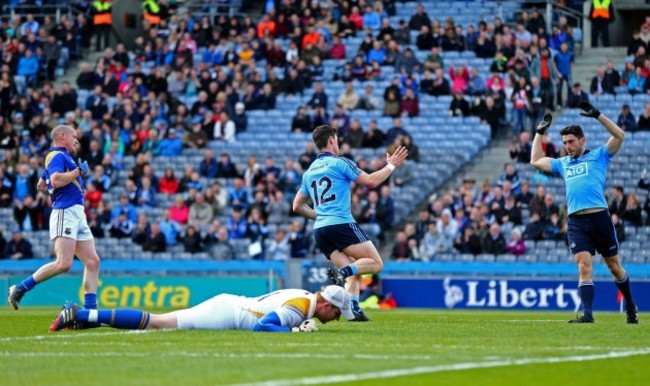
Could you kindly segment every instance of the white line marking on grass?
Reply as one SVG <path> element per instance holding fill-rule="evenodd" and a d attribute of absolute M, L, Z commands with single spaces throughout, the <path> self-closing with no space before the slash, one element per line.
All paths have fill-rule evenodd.
<path fill-rule="evenodd" d="M 243 384 L 236 384 L 239 386 L 281 386 L 304 385 L 327 384 L 365 380 L 389 378 L 452 371 L 459 371 L 483 368 L 488 368 L 514 366 L 520 366 L 532 364 L 579 362 L 620 358 L 650 354 L 650 348 L 638 350 L 589 355 L 561 357 L 535 358 L 529 358 L 481 362 L 474 362 L 450 364 L 431 366 L 424 366 L 402 369 L 388 370 L 375 372 L 356 374 L 348 374 L 292 379 L 287 379 L 273 380 L 264 382 Z"/>
<path fill-rule="evenodd" d="M 385 355 L 359 354 L 350 354 L 346 355 L 338 354 L 291 353 L 279 353 L 275 352 L 263 353 L 225 353 L 203 352 L 172 351 L 168 352 L 158 352 L 159 357 L 207 358 L 238 359 L 307 359 L 341 360 L 352 359 L 377 361 L 378 360 L 432 360 L 437 357 L 425 355 L 414 356 L 400 355 L 395 356 Z M 72 352 L 50 351 L 19 351 L 15 352 L 7 351 L 0 351 L 0 357 L 54 357 L 69 356 L 74 357 L 87 355 L 97 357 L 114 357 L 122 355 L 132 357 L 157 356 L 150 352 L 144 353 L 103 351 L 99 352 Z"/>
<path fill-rule="evenodd" d="M 6 342 L 28 340 L 62 339 L 109 336 L 122 335 L 129 335 L 154 333 L 159 333 L 173 331 L 172 329 L 161 329 L 159 330 L 135 330 L 107 332 L 96 332 L 74 333 L 53 333 L 45 335 L 27 336 L 6 337 L 0 338 L 0 342 Z"/>

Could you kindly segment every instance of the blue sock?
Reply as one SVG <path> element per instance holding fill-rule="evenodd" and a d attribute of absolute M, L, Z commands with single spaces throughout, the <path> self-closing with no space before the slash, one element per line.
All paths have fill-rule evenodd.
<path fill-rule="evenodd" d="M 629 276 L 626 275 L 624 278 L 615 282 L 617 287 L 623 295 L 626 303 L 626 307 L 628 311 L 635 311 L 636 307 L 631 294 Z"/>
<path fill-rule="evenodd" d="M 356 265 L 352 264 L 350 264 L 340 269 L 340 271 L 344 278 L 355 275 L 358 273 L 358 269 Z"/>
<path fill-rule="evenodd" d="M 146 329 L 150 319 L 150 314 L 144 311 L 128 309 L 98 310 L 91 310 L 85 309 L 76 311 L 76 322 L 101 323 L 119 329 L 129 329 L 133 330 L 142 329 Z"/>
<path fill-rule="evenodd" d="M 38 284 L 34 279 L 33 275 L 26 279 L 21 283 L 16 288 L 22 292 L 27 292 L 31 290 Z"/>
<path fill-rule="evenodd" d="M 92 293 L 86 293 L 84 296 L 84 308 L 89 309 L 97 309 L 97 307 L 96 294 Z"/>
<path fill-rule="evenodd" d="M 589 281 L 590 282 L 580 282 L 579 284 L 578 291 L 583 305 L 584 311 L 584 315 L 589 317 L 593 317 L 592 309 L 594 296 L 595 296 L 595 288 L 593 282 Z"/>

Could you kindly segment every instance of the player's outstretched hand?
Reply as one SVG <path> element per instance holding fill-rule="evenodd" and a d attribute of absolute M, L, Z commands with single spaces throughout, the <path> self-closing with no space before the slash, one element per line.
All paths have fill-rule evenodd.
<path fill-rule="evenodd" d="M 82 176 L 87 176 L 89 173 L 89 167 L 88 162 L 83 160 L 80 158 L 78 158 L 77 162 L 78 166 L 81 170 L 82 174 Z"/>
<path fill-rule="evenodd" d="M 537 134 L 544 135 L 545 135 L 552 122 L 552 114 L 548 113 L 546 113 L 543 117 L 542 121 L 538 123 L 536 130 Z"/>
<path fill-rule="evenodd" d="M 312 319 L 308 319 L 304 321 L 297 327 L 293 327 L 292 330 L 294 332 L 313 332 L 318 331 L 318 326 L 316 322 Z"/>
<path fill-rule="evenodd" d="M 408 155 L 408 150 L 403 146 L 399 146 L 394 152 L 392 155 L 386 154 L 386 159 L 387 163 L 394 165 L 395 167 L 399 167 L 400 166 L 405 162 Z"/>
<path fill-rule="evenodd" d="M 592 104 L 587 101 L 584 101 L 584 100 L 579 102 L 579 106 L 584 112 L 585 113 L 580 113 L 580 115 L 597 119 L 600 115 L 601 114 L 599 110 L 595 108 Z"/>

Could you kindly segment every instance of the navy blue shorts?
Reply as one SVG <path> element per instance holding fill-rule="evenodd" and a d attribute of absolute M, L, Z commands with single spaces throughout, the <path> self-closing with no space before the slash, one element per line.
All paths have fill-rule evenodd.
<path fill-rule="evenodd" d="M 315 234 L 316 245 L 329 260 L 332 253 L 336 251 L 342 251 L 346 248 L 351 245 L 362 243 L 369 240 L 368 236 L 365 233 L 356 223 L 347 223 L 343 224 L 339 224 L 321 227 L 314 230 Z"/>
<path fill-rule="evenodd" d="M 593 256 L 596 251 L 605 258 L 618 255 L 618 250 L 619 246 L 614 227 L 610 214 L 606 209 L 599 212 L 582 215 L 570 215 L 568 221 L 568 239 L 572 254 L 576 254 L 584 251 L 588 252 Z"/>

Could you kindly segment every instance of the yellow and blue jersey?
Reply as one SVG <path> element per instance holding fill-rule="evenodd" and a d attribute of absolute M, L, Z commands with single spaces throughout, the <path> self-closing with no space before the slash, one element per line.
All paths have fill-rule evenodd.
<path fill-rule="evenodd" d="M 600 146 L 592 151 L 586 150 L 583 155 L 575 159 L 567 156 L 551 160 L 551 171 L 555 174 L 559 175 L 564 179 L 566 187 L 566 196 L 569 215 L 585 209 L 601 208 L 606 209 L 608 208 L 607 202 L 605 198 L 605 188 L 607 168 L 611 159 L 614 155 L 609 152 L 606 146 Z"/>
<path fill-rule="evenodd" d="M 46 180 L 47 186 L 52 196 L 53 203 L 52 207 L 55 209 L 61 209 L 70 207 L 74 205 L 84 205 L 84 194 L 82 177 L 78 177 L 70 183 L 64 186 L 54 189 L 51 184 L 50 177 L 55 173 L 65 173 L 76 169 L 77 165 L 64 147 L 53 147 L 49 153 L 45 156 L 45 167 L 47 172 L 43 175 L 48 177 Z"/>
<path fill-rule="evenodd" d="M 303 176 L 300 192 L 311 197 L 317 217 L 314 228 L 320 228 L 326 226 L 355 222 L 351 212 L 351 199 L 350 184 L 357 179 L 362 170 L 352 161 L 346 158 L 335 156 L 327 151 L 318 155 L 317 159 L 313 162 Z"/>

